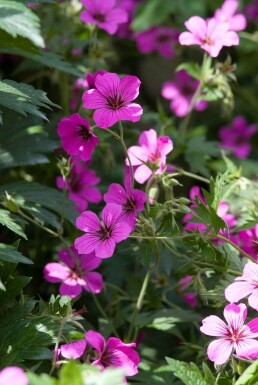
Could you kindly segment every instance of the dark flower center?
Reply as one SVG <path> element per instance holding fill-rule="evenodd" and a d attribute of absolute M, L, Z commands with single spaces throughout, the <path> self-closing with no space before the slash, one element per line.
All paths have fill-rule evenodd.
<path fill-rule="evenodd" d="M 149 159 L 150 162 L 153 163 L 159 162 L 160 158 L 160 154 L 161 153 L 157 152 L 153 154 L 150 154 Z"/>
<path fill-rule="evenodd" d="M 134 212 L 136 207 L 135 204 L 135 203 L 132 199 L 128 198 L 126 202 L 123 206 L 124 211 L 127 212 Z"/>
<path fill-rule="evenodd" d="M 109 97 L 107 101 L 107 104 L 110 109 L 117 110 L 124 106 L 124 101 L 123 101 L 121 96 L 119 95 L 117 95 L 113 97 Z"/>
<path fill-rule="evenodd" d="M 112 225 L 111 227 L 107 227 L 103 222 L 101 225 L 101 229 L 97 232 L 100 237 L 101 240 L 105 240 L 110 238 L 112 233 Z"/>
<path fill-rule="evenodd" d="M 157 37 L 157 41 L 161 43 L 166 42 L 170 40 L 169 36 L 165 34 L 162 34 Z"/>
<path fill-rule="evenodd" d="M 79 126 L 79 133 L 78 131 L 79 136 L 81 136 L 86 142 L 91 136 L 91 134 L 89 130 L 86 126 L 80 125 Z"/>
<path fill-rule="evenodd" d="M 186 96 L 192 96 L 194 92 L 194 91 L 191 85 L 184 85 L 186 86 L 182 87 L 182 94 Z"/>
<path fill-rule="evenodd" d="M 94 18 L 98 21 L 102 23 L 106 22 L 105 21 L 105 15 L 101 14 L 102 13 L 98 13 L 94 15 Z M 102 0 L 104 1 L 106 0 Z"/>

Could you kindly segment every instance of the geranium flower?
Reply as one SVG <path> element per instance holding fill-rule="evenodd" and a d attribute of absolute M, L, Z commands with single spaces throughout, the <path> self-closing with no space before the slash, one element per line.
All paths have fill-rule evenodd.
<path fill-rule="evenodd" d="M 48 281 L 54 283 L 62 282 L 59 291 L 61 295 L 67 295 L 72 298 L 76 298 L 82 293 L 82 289 L 96 294 L 102 291 L 103 287 L 103 279 L 100 273 L 91 271 L 98 267 L 101 263 L 101 259 L 96 257 L 94 252 L 89 252 L 86 254 L 79 255 L 76 249 L 72 246 L 68 249 L 61 249 L 58 254 L 60 263 L 48 263 L 44 268 L 44 278 Z"/>
<path fill-rule="evenodd" d="M 225 290 L 225 297 L 230 303 L 236 302 L 248 296 L 248 302 L 251 307 L 258 311 L 258 284 L 257 286 L 258 278 L 258 265 L 250 261 L 244 266 L 243 275 L 239 277 L 235 278 L 235 282 L 229 285 Z"/>
<path fill-rule="evenodd" d="M 199 81 L 193 78 L 184 70 L 179 70 L 181 71 L 176 72 L 174 81 L 170 81 L 163 84 L 161 93 L 164 98 L 171 100 L 170 107 L 177 117 L 181 117 L 185 116 L 189 113 L 191 101 L 196 90 L 199 84 Z M 199 111 L 203 111 L 207 106 L 207 101 L 201 100 L 194 103 L 194 109 Z"/>
<path fill-rule="evenodd" d="M 167 59 L 171 59 L 175 54 L 175 47 L 178 41 L 179 34 L 178 30 L 163 26 L 153 27 L 145 31 L 136 34 L 135 37 L 138 49 L 141 53 L 148 54 L 152 52 L 157 51 L 159 54 Z"/>
<path fill-rule="evenodd" d="M 167 136 L 157 137 L 157 133 L 154 129 L 150 129 L 150 130 L 142 132 L 139 138 L 139 142 L 140 146 L 133 146 L 128 149 L 128 153 L 131 161 L 132 166 L 137 166 L 134 172 L 134 176 L 135 180 L 139 183 L 144 183 L 151 177 L 152 173 L 160 174 L 164 171 L 166 163 L 166 155 L 170 153 L 173 149 L 173 143 L 171 139 Z M 128 158 L 126 160 L 126 165 L 129 166 Z M 155 167 L 154 171 L 152 171 L 152 166 L 156 166 Z M 148 163 L 150 166 L 149 168 Z"/>
<path fill-rule="evenodd" d="M 101 128 L 106 128 L 110 127 L 120 120 L 127 120 L 135 122 L 140 120 L 143 110 L 141 106 L 131 102 L 139 95 L 139 87 L 141 83 L 139 79 L 135 76 L 124 76 L 121 80 L 116 73 L 105 73 L 105 74 L 97 76 L 95 82 L 95 88 L 87 91 L 83 94 L 83 104 L 84 108 L 92 109 L 96 109 L 93 116 L 94 122 Z"/>
<path fill-rule="evenodd" d="M 58 361 L 59 359 L 59 355 L 62 355 L 64 358 L 69 359 L 76 359 L 81 357 L 86 349 L 87 343 L 85 339 L 81 340 L 79 340 L 69 343 L 60 345 L 58 349 L 57 350 L 57 355 L 56 357 Z"/>
<path fill-rule="evenodd" d="M 227 324 L 217 316 L 213 315 L 206 318 L 202 321 L 202 325 L 200 329 L 203 333 L 209 336 L 220 337 L 209 344 L 207 352 L 209 359 L 219 365 L 226 363 L 231 355 L 234 351 L 238 357 L 245 359 L 254 359 L 258 357 L 258 341 L 254 339 L 258 337 L 258 318 L 255 318 L 244 325 L 245 320 L 247 316 L 247 307 L 243 304 L 228 304 L 224 310 L 224 316 L 227 322 Z"/>
<path fill-rule="evenodd" d="M 20 368 L 15 366 L 9 366 L 0 371 L 0 384 L 3 385 L 9 385 L 13 384 L 18 385 L 26 385 L 30 384 L 23 369 Z"/>
<path fill-rule="evenodd" d="M 100 178 L 96 176 L 96 174 L 94 170 L 88 168 L 88 164 L 82 164 L 77 157 L 72 157 L 72 170 L 65 183 L 62 176 L 58 176 L 56 180 L 57 187 L 60 189 L 64 189 L 68 190 L 68 194 L 69 198 L 76 203 L 76 209 L 80 212 L 84 210 L 88 207 L 88 202 L 97 204 L 101 202 L 102 196 L 96 185 L 100 182 Z"/>
<path fill-rule="evenodd" d="M 90 211 L 85 211 L 77 218 L 76 223 L 77 228 L 85 232 L 86 234 L 80 237 L 75 240 L 75 246 L 80 254 L 95 251 L 97 257 L 102 258 L 108 258 L 112 256 L 114 252 L 116 244 L 126 239 L 132 231 L 130 225 L 125 222 L 122 222 L 120 216 L 122 212 L 122 207 L 116 204 L 107 204 L 102 212 L 102 220 L 100 220 L 96 214 Z"/>
<path fill-rule="evenodd" d="M 83 91 L 90 89 L 95 88 L 95 80 L 97 75 L 99 74 L 103 74 L 107 71 L 101 70 L 99 70 L 94 73 L 92 73 L 88 72 L 85 78 L 78 78 L 75 82 L 73 88 L 71 101 L 70 106 L 71 111 L 75 111 L 77 107 L 78 103 L 78 99 L 80 90 L 85 90 Z"/>
<path fill-rule="evenodd" d="M 119 25 L 118 28 L 116 35 L 120 37 L 121 38 L 129 38 L 129 39 L 133 37 L 133 34 L 131 28 L 131 23 L 133 19 L 137 5 L 138 2 L 139 4 L 139 0 L 117 0 L 117 5 L 122 8 L 127 12 L 128 18 L 127 22 L 124 23 Z"/>
<path fill-rule="evenodd" d="M 226 23 L 221 23 L 213 19 L 205 20 L 198 16 L 194 16 L 185 22 L 186 28 L 191 32 L 184 32 L 180 34 L 179 39 L 180 44 L 189 46 L 192 45 L 198 45 L 207 52 L 211 57 L 217 57 L 221 49 L 225 46 L 230 46 L 239 45 L 239 38 L 237 34 L 233 31 L 229 31 L 229 25 Z"/>
<path fill-rule="evenodd" d="M 98 139 L 96 135 L 95 136 L 90 128 L 89 121 L 83 118 L 77 113 L 65 118 L 64 118 L 58 123 L 57 132 L 61 139 L 62 146 L 67 153 L 71 155 L 78 155 L 82 160 L 86 161 L 91 159 L 91 156 L 95 148 L 98 143 Z"/>
<path fill-rule="evenodd" d="M 125 376 L 132 376 L 138 373 L 138 367 L 140 360 L 138 353 L 132 348 L 136 347 L 136 343 L 131 343 L 127 344 L 123 343 L 120 339 L 112 337 L 108 338 L 106 342 L 104 338 L 100 333 L 91 330 L 86 333 L 86 340 L 93 348 L 97 350 L 98 354 L 98 358 L 92 364 L 101 366 L 105 368 L 110 367 L 117 367 L 122 368 L 125 372 Z"/>
<path fill-rule="evenodd" d="M 229 25 L 229 30 L 234 31 L 241 31 L 245 29 L 247 24 L 245 16 L 242 14 L 235 14 L 237 9 L 239 5 L 237 0 L 225 0 L 221 7 L 222 8 L 217 9 L 214 15 L 214 18 L 218 21 L 222 23 L 228 23 Z"/>
<path fill-rule="evenodd" d="M 257 131 L 257 126 L 254 124 L 249 125 L 246 120 L 243 116 L 238 116 L 233 120 L 231 125 L 223 127 L 219 130 L 219 135 L 221 142 L 220 144 L 221 146 L 230 150 L 232 154 L 239 158 L 243 159 L 248 157 L 251 151 L 250 139 Z"/>
<path fill-rule="evenodd" d="M 120 218 L 131 226 L 132 230 L 135 228 L 135 224 L 138 212 L 142 211 L 144 209 L 144 205 L 146 201 L 146 193 L 140 190 L 136 189 L 132 189 L 131 184 L 131 180 L 130 176 L 127 176 L 124 182 L 125 188 L 119 184 L 115 183 L 110 185 L 108 191 L 103 198 L 106 203 L 114 203 L 120 205 L 122 208 L 122 212 Z"/>
<path fill-rule="evenodd" d="M 127 12 L 122 8 L 116 6 L 116 0 L 81 0 L 86 9 L 82 11 L 80 17 L 83 22 L 93 24 L 104 30 L 111 35 L 115 34 L 118 28 L 119 24 L 127 22 L 128 18 Z"/>
<path fill-rule="evenodd" d="M 244 230 L 239 231 L 238 236 L 238 245 L 248 254 L 258 261 L 258 223 L 256 226 L 250 229 Z"/>

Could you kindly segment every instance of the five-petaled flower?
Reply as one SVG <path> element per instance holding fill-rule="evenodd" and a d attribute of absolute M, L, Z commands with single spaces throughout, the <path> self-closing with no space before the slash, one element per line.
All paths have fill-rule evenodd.
<path fill-rule="evenodd" d="M 167 136 L 157 137 L 157 133 L 154 129 L 150 129 L 150 130 L 142 132 L 139 138 L 139 142 L 140 146 L 133 146 L 128 149 L 128 153 L 131 161 L 132 166 L 137 166 L 134 172 L 134 177 L 137 182 L 143 184 L 150 178 L 153 173 L 157 174 L 161 174 L 165 170 L 166 162 L 166 155 L 170 153 L 173 149 L 173 143 L 171 139 Z M 126 165 L 129 166 L 128 160 L 126 160 Z"/>
<path fill-rule="evenodd" d="M 108 338 L 106 342 L 104 338 L 100 333 L 91 330 L 86 333 L 86 340 L 93 348 L 97 350 L 98 354 L 98 358 L 93 363 L 93 365 L 97 365 L 104 368 L 111 367 L 119 367 L 125 370 L 125 376 L 132 376 L 138 373 L 138 367 L 140 360 L 138 353 L 132 348 L 136 348 L 136 343 L 132 343 L 124 344 L 120 339 L 113 337 Z"/>
<path fill-rule="evenodd" d="M 234 31 L 230 31 L 228 23 L 223 23 L 219 22 L 213 18 L 209 20 L 205 20 L 198 16 L 194 16 L 185 22 L 186 28 L 191 32 L 184 32 L 180 34 L 179 39 L 180 44 L 189 46 L 192 45 L 198 45 L 204 50 L 212 57 L 217 57 L 221 49 L 225 46 L 234 46 L 239 45 L 239 37 Z"/>
<path fill-rule="evenodd" d="M 59 291 L 61 295 L 67 295 L 74 299 L 81 294 L 82 288 L 87 291 L 96 294 L 100 292 L 103 288 L 103 279 L 100 273 L 91 271 L 98 267 L 101 263 L 101 259 L 96 257 L 94 252 L 80 255 L 72 245 L 69 249 L 63 249 L 59 251 L 59 257 L 60 263 L 52 262 L 54 263 L 48 263 L 44 268 L 44 278 L 48 281 L 54 283 L 62 282 Z"/>
<path fill-rule="evenodd" d="M 120 218 L 131 226 L 132 230 L 135 228 L 135 224 L 138 212 L 142 211 L 144 209 L 144 205 L 146 201 L 146 193 L 140 190 L 136 189 L 132 189 L 131 182 L 131 176 L 126 176 L 124 183 L 125 188 L 119 184 L 115 183 L 110 184 L 108 192 L 102 197 L 106 203 L 114 203 L 120 205 L 122 208 L 122 212 Z"/>
<path fill-rule="evenodd" d="M 225 0 L 221 7 L 217 9 L 214 15 L 215 19 L 222 23 L 228 23 L 229 25 L 229 30 L 234 31 L 241 31 L 245 29 L 247 23 L 244 14 L 238 13 L 240 14 L 235 14 L 239 4 L 238 5 L 238 0 Z"/>
<path fill-rule="evenodd" d="M 203 323 L 200 329 L 203 333 L 209 336 L 220 337 L 209 344 L 207 351 L 209 359 L 219 365 L 226 363 L 234 351 L 238 357 L 245 359 L 254 359 L 258 357 L 258 341 L 254 339 L 258 337 L 258 318 L 254 318 L 245 325 L 244 323 L 247 316 L 247 309 L 245 305 L 241 303 L 242 304 L 229 304 L 224 309 L 224 316 L 227 322 L 227 324 L 217 316 L 213 315 L 207 317 L 201 322 Z"/>
<path fill-rule="evenodd" d="M 75 240 L 75 246 L 80 254 L 95 251 L 97 257 L 102 258 L 108 258 L 112 256 L 114 252 L 116 244 L 128 238 L 128 237 L 132 230 L 129 224 L 121 220 L 122 207 L 116 204 L 111 203 L 106 205 L 102 212 L 102 219 L 100 220 L 96 214 L 90 211 L 83 211 L 76 221 L 77 228 L 85 232 L 85 234 Z"/>
<path fill-rule="evenodd" d="M 116 7 L 116 0 L 81 0 L 86 9 L 82 11 L 80 17 L 83 22 L 88 23 L 95 25 L 104 30 L 111 35 L 115 34 L 117 30 L 119 25 L 128 21 L 128 15 L 125 9 L 121 7 Z"/>
<path fill-rule="evenodd" d="M 96 77 L 95 82 L 95 88 L 87 91 L 83 94 L 83 104 L 84 108 L 92 109 L 96 109 L 93 115 L 93 119 L 97 126 L 104 129 L 112 126 L 120 120 L 128 120 L 134 122 L 136 122 L 140 120 L 143 110 L 140 105 L 132 102 L 139 94 L 140 80 L 135 76 L 126 75 L 121 80 L 118 75 L 114 73 L 105 73 Z"/>
<path fill-rule="evenodd" d="M 87 161 L 91 159 L 91 156 L 95 148 L 98 143 L 98 139 L 96 135 L 94 135 L 90 127 L 88 120 L 84 119 L 77 113 L 69 116 L 62 119 L 58 124 L 57 131 L 61 139 L 62 146 L 67 153 L 71 155 L 78 155 L 82 160 Z"/>

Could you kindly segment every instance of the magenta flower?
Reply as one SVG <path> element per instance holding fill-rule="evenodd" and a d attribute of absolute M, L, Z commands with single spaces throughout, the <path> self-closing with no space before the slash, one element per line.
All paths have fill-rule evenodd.
<path fill-rule="evenodd" d="M 221 8 L 217 9 L 214 15 L 214 18 L 219 22 L 224 23 L 228 23 L 229 25 L 229 30 L 234 31 L 241 31 L 245 29 L 247 24 L 245 16 L 242 14 L 235 14 L 236 11 L 239 5 L 237 0 L 225 0 Z"/>
<path fill-rule="evenodd" d="M 253 22 L 257 22 L 258 20 L 258 0 L 254 0 L 254 1 L 246 5 L 245 12 L 246 15 L 248 19 L 249 20 Z"/>
<path fill-rule="evenodd" d="M 3 385 L 9 385 L 13 384 L 18 385 L 26 385 L 30 384 L 23 369 L 20 368 L 15 366 L 9 366 L 0 371 L 0 384 Z"/>
<path fill-rule="evenodd" d="M 134 177 L 137 182 L 143 184 L 150 178 L 153 173 L 157 174 L 161 174 L 165 170 L 166 162 L 166 155 L 170 153 L 173 149 L 173 143 L 171 139 L 167 136 L 157 137 L 157 133 L 153 128 L 147 131 L 143 131 L 139 138 L 139 142 L 140 146 L 133 146 L 128 149 L 128 153 L 131 161 L 132 166 L 137 166 L 134 172 Z M 129 166 L 128 160 L 126 158 L 126 165 Z M 155 169 L 152 172 L 152 166 Z"/>
<path fill-rule="evenodd" d="M 241 230 L 238 234 L 238 245 L 248 254 L 258 261 L 258 223 L 256 226 L 250 229 L 245 230 Z"/>
<path fill-rule="evenodd" d="M 102 196 L 96 185 L 100 182 L 100 178 L 96 176 L 96 174 L 94 170 L 88 168 L 88 164 L 83 164 L 77 157 L 72 157 L 72 170 L 65 183 L 61 176 L 57 177 L 56 182 L 58 188 L 68 190 L 68 195 L 70 199 L 76 203 L 76 209 L 80 212 L 84 210 L 88 207 L 88 202 L 97 204 L 101 202 Z"/>
<path fill-rule="evenodd" d="M 58 255 L 59 257 L 60 263 L 48 263 L 44 268 L 44 277 L 48 282 L 57 283 L 62 282 L 59 289 L 60 295 L 67 295 L 72 298 L 76 298 L 82 293 L 82 289 L 95 294 L 100 293 L 103 288 L 103 279 L 100 273 L 91 271 L 95 269 L 101 264 L 101 259 L 96 257 L 94 252 L 89 252 L 86 254 L 79 255 L 76 249 L 72 245 L 69 249 L 64 249 L 60 250 Z"/>
<path fill-rule="evenodd" d="M 131 180 L 130 176 L 127 176 L 124 182 L 125 188 L 119 184 L 115 183 L 111 184 L 108 191 L 104 196 L 104 201 L 107 203 L 114 203 L 119 205 L 122 207 L 122 211 L 120 219 L 127 223 L 131 226 L 132 230 L 134 230 L 137 216 L 137 213 L 144 209 L 144 205 L 146 201 L 146 193 L 140 190 L 136 189 L 133 190 L 131 184 Z"/>
<path fill-rule="evenodd" d="M 178 42 L 178 37 L 179 35 L 178 30 L 163 26 L 153 27 L 145 31 L 136 34 L 135 37 L 138 49 L 141 53 L 148 54 L 152 52 L 157 51 L 159 54 L 167 59 L 170 59 L 175 56 L 175 47 Z"/>
<path fill-rule="evenodd" d="M 93 116 L 94 121 L 99 127 L 104 129 L 110 127 L 120 120 L 127 120 L 135 122 L 140 120 L 143 110 L 140 105 L 132 102 L 139 94 L 140 80 L 135 76 L 124 76 L 121 80 L 116 73 L 105 73 L 105 74 L 97 76 L 95 82 L 95 89 L 90 89 L 83 94 L 83 98 L 84 108 L 96 109 Z"/>
<path fill-rule="evenodd" d="M 186 292 L 186 291 L 188 288 L 189 284 L 192 280 L 193 277 L 191 276 L 186 276 L 179 280 L 179 286 L 178 290 L 181 297 L 193 308 L 195 308 L 197 304 L 196 294 L 193 292 Z"/>
<path fill-rule="evenodd" d="M 174 81 L 170 81 L 163 84 L 161 93 L 164 98 L 171 100 L 170 107 L 177 117 L 181 117 L 185 116 L 189 113 L 191 101 L 196 90 L 199 84 L 199 81 L 193 78 L 184 70 L 179 70 L 181 71 L 176 72 Z M 195 110 L 202 111 L 207 107 L 207 101 L 200 100 L 195 103 L 194 108 Z"/>
<path fill-rule="evenodd" d="M 140 360 L 138 353 L 132 348 L 136 347 L 136 343 L 131 343 L 127 344 L 123 343 L 120 339 L 112 337 L 108 338 L 106 342 L 104 338 L 101 334 L 91 330 L 86 333 L 86 340 L 93 348 L 97 350 L 98 354 L 98 358 L 93 363 L 93 365 L 98 365 L 104 368 L 110 367 L 117 367 L 122 368 L 125 372 L 125 376 L 132 376 L 138 373 L 138 367 Z"/>
<path fill-rule="evenodd" d="M 82 160 L 86 161 L 91 159 L 91 156 L 95 148 L 98 143 L 98 139 L 96 135 L 94 135 L 90 127 L 88 120 L 84 119 L 77 113 L 62 119 L 58 124 L 57 132 L 61 139 L 62 146 L 67 153 L 71 155 L 78 155 Z"/>
<path fill-rule="evenodd" d="M 184 32 L 180 34 L 179 39 L 180 44 L 189 46 L 192 45 L 199 45 L 204 50 L 212 57 L 217 57 L 221 49 L 225 46 L 230 46 L 239 45 L 239 38 L 237 34 L 233 31 L 229 31 L 229 25 L 226 23 L 220 23 L 214 19 L 206 20 L 198 16 L 194 16 L 185 22 L 185 25 L 190 32 Z"/>
<path fill-rule="evenodd" d="M 79 340 L 66 344 L 61 344 L 57 351 L 57 360 L 59 360 L 59 355 L 62 355 L 64 358 L 69 359 L 75 359 L 80 358 L 83 354 L 86 348 L 87 343 L 85 339 L 81 340 Z"/>
<path fill-rule="evenodd" d="M 95 251 L 97 257 L 102 258 L 108 258 L 112 256 L 114 252 L 116 244 L 128 238 L 131 231 L 130 225 L 125 222 L 121 221 L 120 216 L 122 212 L 122 207 L 116 204 L 111 203 L 106 205 L 102 212 L 102 220 L 100 220 L 96 214 L 90 211 L 85 211 L 77 218 L 76 222 L 77 228 L 85 232 L 86 234 L 80 237 L 75 240 L 75 246 L 80 254 L 85 253 L 89 253 Z"/>
<path fill-rule="evenodd" d="M 209 316 L 202 321 L 203 324 L 200 329 L 203 333 L 209 336 L 220 337 L 209 344 L 207 352 L 209 359 L 219 366 L 227 362 L 233 351 L 235 351 L 237 356 L 244 359 L 254 359 L 258 357 L 258 341 L 254 339 L 258 337 L 258 318 L 255 318 L 245 325 L 244 322 L 247 316 L 247 307 L 243 304 L 228 304 L 224 310 L 224 316 L 227 322 L 227 324 L 218 317 L 214 315 Z"/>
<path fill-rule="evenodd" d="M 255 263 L 249 261 L 245 266 L 243 272 L 242 276 L 236 278 L 234 283 L 230 284 L 225 290 L 225 297 L 230 303 L 236 302 L 248 296 L 248 302 L 251 307 L 258 311 L 258 265 Z"/>
<path fill-rule="evenodd" d="M 82 11 L 80 16 L 81 20 L 85 23 L 89 23 L 95 25 L 104 30 L 111 35 L 115 34 L 118 28 L 119 24 L 127 22 L 128 18 L 127 12 L 122 8 L 116 6 L 116 0 L 81 0 L 86 9 Z"/>
<path fill-rule="evenodd" d="M 257 131 L 257 126 L 254 124 L 249 125 L 246 120 L 243 116 L 237 116 L 233 121 L 231 125 L 223 127 L 219 130 L 219 135 L 221 142 L 220 144 L 221 146 L 230 150 L 232 154 L 239 158 L 247 158 L 251 151 L 250 139 Z"/>

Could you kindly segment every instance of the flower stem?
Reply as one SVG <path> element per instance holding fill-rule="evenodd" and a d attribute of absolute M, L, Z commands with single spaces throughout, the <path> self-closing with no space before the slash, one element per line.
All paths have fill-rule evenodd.
<path fill-rule="evenodd" d="M 256 260 L 242 249 L 239 247 L 229 239 L 219 234 L 215 237 L 222 240 L 229 244 L 237 250 L 238 250 L 240 254 L 244 255 L 246 258 L 255 263 L 257 263 Z"/>
<path fill-rule="evenodd" d="M 210 183 L 210 180 L 208 179 L 193 173 L 191 173 L 180 168 L 173 165 L 173 166 L 178 172 L 179 177 L 181 175 L 187 176 L 191 178 L 195 179 L 208 184 Z"/>
<path fill-rule="evenodd" d="M 92 297 L 96 305 L 96 306 L 101 314 L 102 314 L 103 318 L 110 323 L 109 317 L 108 316 L 105 311 L 102 307 L 98 300 L 96 295 L 95 295 L 91 292 Z M 119 338 L 119 335 L 116 329 L 113 324 L 112 322 L 111 325 L 115 336 L 118 338 Z"/>
<path fill-rule="evenodd" d="M 143 304 L 143 302 L 151 275 L 151 270 L 148 270 L 145 276 L 140 292 L 138 298 L 132 317 L 129 328 L 128 334 L 126 339 L 128 340 L 126 341 L 130 341 L 131 339 L 132 338 L 135 321 L 137 315 L 141 309 Z"/>

